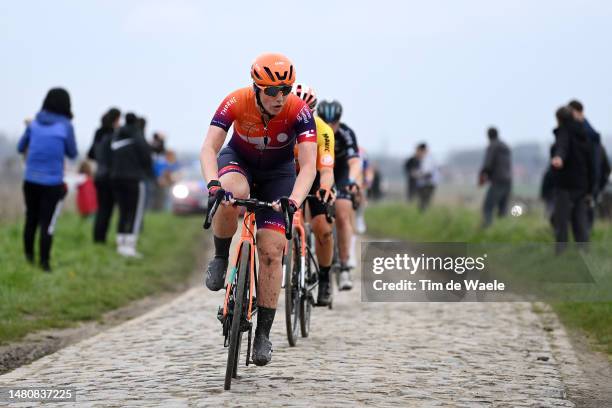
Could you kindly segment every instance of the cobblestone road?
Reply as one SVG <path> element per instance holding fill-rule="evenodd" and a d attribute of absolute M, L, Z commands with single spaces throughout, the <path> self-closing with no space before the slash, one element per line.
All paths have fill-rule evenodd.
<path fill-rule="evenodd" d="M 317 307 L 314 312 L 311 337 L 299 340 L 298 347 L 289 348 L 284 331 L 284 314 L 280 307 L 273 330 L 274 353 L 272 363 L 265 368 L 240 365 L 238 380 L 234 380 L 231 393 L 222 391 L 226 354 L 215 313 L 223 294 L 209 292 L 203 288 L 194 288 L 170 303 L 151 312 L 0 377 L 0 386 L 68 386 L 77 388 L 78 406 L 215 406 L 330 406 L 517 407 L 521 406 L 570 407 L 575 405 L 567 400 L 558 361 L 552 353 L 550 341 L 530 303 L 449 304 L 423 303 L 361 303 L 358 284 L 353 291 L 337 294 L 333 311 Z"/>

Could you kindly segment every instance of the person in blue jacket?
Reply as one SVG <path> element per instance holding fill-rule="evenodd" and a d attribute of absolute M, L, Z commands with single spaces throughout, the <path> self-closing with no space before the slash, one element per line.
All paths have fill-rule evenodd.
<path fill-rule="evenodd" d="M 54 228 L 61 209 L 62 201 L 66 193 L 66 188 L 63 181 L 64 171 L 64 156 L 75 159 L 78 154 L 73 127 L 71 123 L 72 116 L 70 97 L 67 91 L 62 88 L 53 88 L 46 95 L 41 110 L 33 121 L 29 123 L 18 144 L 18 152 L 24 154 L 26 158 L 26 165 L 23 188 L 26 208 L 26 218 L 23 236 L 25 257 L 29 262 L 34 263 L 34 242 L 37 229 L 40 228 L 40 241 L 39 258 L 40 265 L 44 271 L 51 272 L 50 255 Z"/>

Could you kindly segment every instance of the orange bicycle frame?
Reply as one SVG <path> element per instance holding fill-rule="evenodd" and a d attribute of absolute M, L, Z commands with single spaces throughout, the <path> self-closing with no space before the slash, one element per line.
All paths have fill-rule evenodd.
<path fill-rule="evenodd" d="M 300 253 L 303 258 L 306 256 L 306 244 L 305 239 L 306 237 L 304 225 L 304 215 L 302 209 L 298 209 L 298 210 L 293 216 L 293 226 L 295 231 L 297 231 L 300 237 L 300 246 L 301 244 Z M 290 245 L 290 241 L 287 241 L 286 245 Z M 287 251 L 287 247 L 285 247 L 285 251 Z"/>
<path fill-rule="evenodd" d="M 237 269 L 240 256 L 242 249 L 243 243 L 248 242 L 250 245 L 250 254 L 249 258 L 250 266 L 250 276 L 249 283 L 250 287 L 249 294 L 249 302 L 247 319 L 251 321 L 253 301 L 253 297 L 255 292 L 255 245 L 254 236 L 256 227 L 255 218 L 255 213 L 247 211 L 244 216 L 244 220 L 242 224 L 241 234 L 239 240 L 238 245 L 234 253 L 232 264 L 234 269 Z M 223 317 L 227 316 L 230 290 L 234 279 L 232 278 L 227 284 L 225 298 L 223 306 Z M 235 276 L 235 272 L 233 271 L 232 275 Z"/>

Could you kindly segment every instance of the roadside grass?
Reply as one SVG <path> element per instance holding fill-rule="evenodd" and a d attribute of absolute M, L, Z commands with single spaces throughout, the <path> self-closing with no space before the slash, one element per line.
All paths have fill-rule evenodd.
<path fill-rule="evenodd" d="M 95 245 L 92 241 L 92 220 L 82 220 L 77 214 L 66 212 L 60 216 L 55 230 L 51 264 L 54 271 L 50 274 L 44 273 L 37 267 L 26 262 L 22 250 L 22 220 L 0 223 L 0 319 L 0 343 L 17 340 L 31 332 L 43 329 L 67 327 L 79 321 L 97 319 L 104 313 L 151 294 L 171 289 L 189 277 L 196 263 L 196 252 L 201 244 L 202 229 L 200 221 L 194 218 L 181 218 L 169 214 L 147 213 L 139 244 L 139 251 L 144 255 L 144 259 L 125 259 L 116 254 L 114 244 L 114 234 L 109 234 L 107 245 Z"/>
<path fill-rule="evenodd" d="M 491 227 L 485 230 L 480 229 L 480 214 L 474 210 L 458 207 L 433 207 L 421 214 L 416 207 L 400 203 L 383 203 L 370 206 L 366 211 L 366 220 L 368 227 L 368 234 L 374 237 L 396 238 L 414 242 L 464 242 L 474 244 L 510 243 L 514 244 L 529 243 L 554 243 L 551 227 L 541 214 L 526 214 L 520 217 L 509 217 L 495 221 Z M 601 350 L 612 356 L 612 302 L 551 302 L 553 308 L 566 326 L 582 330 L 592 341 L 594 348 Z M 606 223 L 597 223 L 593 232 L 593 240 L 595 248 L 591 251 L 590 258 L 596 260 L 600 276 L 605 276 L 605 281 L 610 282 L 610 274 L 612 270 L 612 257 L 607 247 L 612 246 L 612 227 Z M 602 292 L 611 293 L 612 287 L 602 288 Z M 552 258 L 549 266 L 554 264 L 556 259 Z"/>

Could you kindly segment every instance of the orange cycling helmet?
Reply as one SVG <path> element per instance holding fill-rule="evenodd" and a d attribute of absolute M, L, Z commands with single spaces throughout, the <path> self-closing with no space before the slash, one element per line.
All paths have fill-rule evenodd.
<path fill-rule="evenodd" d="M 262 87 L 285 85 L 292 85 L 295 81 L 295 70 L 291 61 L 285 55 L 274 53 L 265 53 L 256 58 L 251 67 L 251 76 L 255 84 Z"/>

